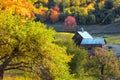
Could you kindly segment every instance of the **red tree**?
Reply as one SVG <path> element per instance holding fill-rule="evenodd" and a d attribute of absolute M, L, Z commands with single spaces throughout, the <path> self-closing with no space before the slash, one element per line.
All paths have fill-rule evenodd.
<path fill-rule="evenodd" d="M 58 6 L 54 6 L 52 9 L 58 12 L 60 12 L 60 8 Z"/>
<path fill-rule="evenodd" d="M 75 29 L 77 25 L 76 20 L 74 17 L 70 16 L 69 16 L 65 19 L 64 26 L 65 24 L 65 29 L 68 30 L 74 30 Z"/>

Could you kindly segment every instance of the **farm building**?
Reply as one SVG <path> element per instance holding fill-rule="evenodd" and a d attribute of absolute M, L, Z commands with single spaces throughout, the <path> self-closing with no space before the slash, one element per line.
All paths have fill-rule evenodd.
<path fill-rule="evenodd" d="M 101 47 L 101 48 L 105 47 L 106 41 L 104 38 L 94 38 L 86 31 L 77 31 L 73 37 L 72 39 L 73 39 L 76 44 L 76 45 L 81 46 L 88 50 L 91 50 L 95 48 L 96 47 Z"/>

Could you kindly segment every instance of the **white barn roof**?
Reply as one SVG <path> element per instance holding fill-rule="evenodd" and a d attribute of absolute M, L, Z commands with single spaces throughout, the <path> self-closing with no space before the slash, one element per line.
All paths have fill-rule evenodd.
<path fill-rule="evenodd" d="M 88 38 L 93 39 L 93 37 L 86 31 L 78 31 L 78 34 L 82 36 L 84 38 Z"/>

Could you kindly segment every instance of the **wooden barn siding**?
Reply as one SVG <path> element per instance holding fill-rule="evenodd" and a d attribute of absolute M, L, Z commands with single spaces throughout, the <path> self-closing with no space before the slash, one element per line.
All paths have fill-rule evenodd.
<path fill-rule="evenodd" d="M 103 45 L 101 44 L 84 44 L 86 45 L 83 44 L 79 45 L 87 49 L 89 48 L 93 48 L 92 49 L 96 47 L 101 47 L 102 49 Z"/>
<path fill-rule="evenodd" d="M 76 45 L 80 45 L 81 42 L 83 38 L 82 39 L 82 35 L 81 37 L 77 32 L 73 37 L 72 39 L 73 39 L 76 44 Z"/>

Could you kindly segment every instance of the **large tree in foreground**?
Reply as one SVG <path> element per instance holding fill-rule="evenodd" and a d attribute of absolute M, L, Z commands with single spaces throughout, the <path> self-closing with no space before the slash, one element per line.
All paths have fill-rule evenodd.
<path fill-rule="evenodd" d="M 4 75 L 5 71 L 12 70 L 21 70 L 30 73 L 31 75 L 34 74 L 34 80 L 68 80 L 72 79 L 73 80 L 71 75 L 69 73 L 69 69 L 67 64 L 70 60 L 70 58 L 66 53 L 65 48 L 60 47 L 52 43 L 54 40 L 53 35 L 54 37 L 54 31 L 50 29 L 46 29 L 45 25 L 39 22 L 40 23 L 35 23 L 34 21 L 28 20 L 27 21 L 20 19 L 22 18 L 18 16 L 1 13 L 0 14 L 0 80 L 2 80 Z"/>

